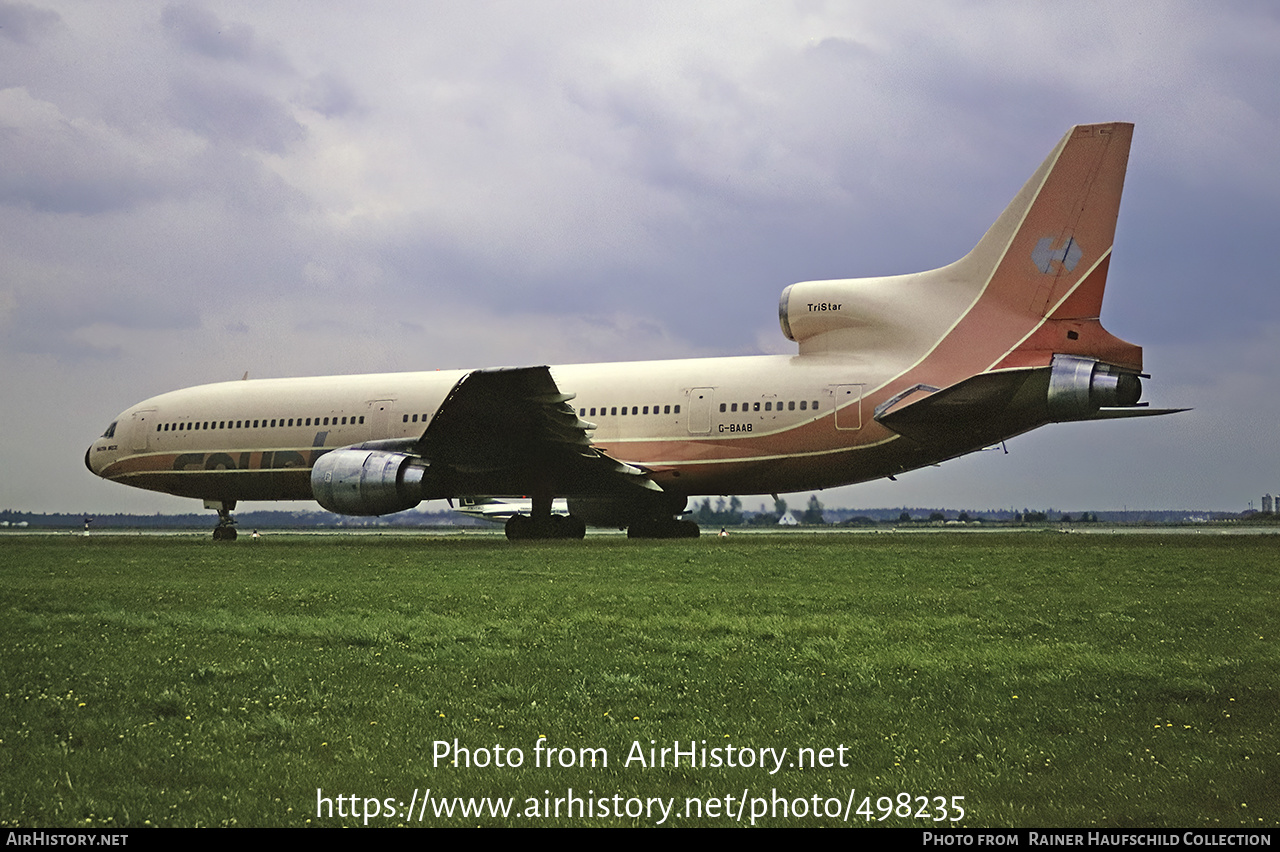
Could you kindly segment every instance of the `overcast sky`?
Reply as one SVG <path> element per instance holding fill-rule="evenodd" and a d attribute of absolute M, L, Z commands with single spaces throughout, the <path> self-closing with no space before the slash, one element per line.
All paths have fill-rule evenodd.
<path fill-rule="evenodd" d="M 159 392 L 212 381 L 299 375 L 794 352 L 777 325 L 777 295 L 792 281 L 912 272 L 943 265 L 968 251 L 1071 124 L 1118 120 L 1137 124 L 1102 321 L 1112 333 L 1145 347 L 1148 401 L 1195 411 L 1161 419 L 1053 426 L 939 468 L 821 495 L 830 506 L 1241 509 L 1280 489 L 1280 290 L 1280 85 L 1280 6 L 1270 2 L 764 2 L 189 2 L 0 2 L 0 508 L 71 512 L 194 511 L 199 503 L 98 481 L 83 466 L 84 449 L 123 408 Z"/>

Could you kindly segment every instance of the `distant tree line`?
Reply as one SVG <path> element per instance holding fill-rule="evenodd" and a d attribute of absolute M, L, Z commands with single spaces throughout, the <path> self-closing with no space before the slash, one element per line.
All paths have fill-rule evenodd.
<path fill-rule="evenodd" d="M 762 511 L 748 516 L 742 512 L 742 501 L 736 496 L 727 498 L 723 497 L 718 498 L 713 509 L 711 498 L 705 498 L 697 507 L 691 515 L 692 520 L 704 527 L 728 527 L 746 524 L 762 526 L 778 524 L 789 509 L 785 499 L 777 498 L 774 502 L 774 511 L 770 513 Z M 820 525 L 825 524 L 823 505 L 816 495 L 811 495 L 805 511 L 796 519 L 801 525 Z"/>

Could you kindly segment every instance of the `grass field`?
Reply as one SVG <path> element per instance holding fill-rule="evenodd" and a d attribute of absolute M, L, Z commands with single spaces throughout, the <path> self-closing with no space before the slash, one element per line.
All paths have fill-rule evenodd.
<path fill-rule="evenodd" d="M 978 535 L 747 536 L 666 543 L 607 538 L 517 546 L 492 538 L 285 536 L 219 546 L 201 537 L 0 536 L 0 823 L 7 826 L 320 825 L 369 825 L 653 825 L 670 802 L 665 825 L 725 825 L 740 822 L 776 826 L 845 823 L 918 826 L 1275 826 L 1280 823 L 1280 537 L 1086 536 L 1026 533 Z M 724 765 L 645 766 L 627 756 L 691 742 Z M 453 797 L 511 799 L 511 816 L 434 814 Z M 800 748 L 830 766 L 794 767 Z M 590 767 L 585 748 L 608 760 Z"/>

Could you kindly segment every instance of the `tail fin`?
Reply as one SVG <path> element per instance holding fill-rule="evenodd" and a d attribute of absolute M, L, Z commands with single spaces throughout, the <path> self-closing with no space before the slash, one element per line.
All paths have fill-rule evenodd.
<path fill-rule="evenodd" d="M 948 267 L 905 278 L 923 294 L 962 291 L 971 299 L 950 325 L 910 367 L 884 386 L 885 399 L 875 405 L 875 421 L 926 446 L 938 458 L 953 457 L 1051 422 L 1162 415 L 1177 409 L 1152 409 L 1140 403 L 1142 350 L 1105 332 L 1099 320 L 1133 126 L 1115 123 L 1072 127 L 970 254 Z M 931 393 L 911 400 L 920 390 Z"/>
<path fill-rule="evenodd" d="M 1049 366 L 1055 353 L 1091 358 L 1134 371 L 1141 371 L 1141 348 L 1117 339 L 1102 328 L 1099 318 L 1133 128 L 1129 123 L 1074 126 L 1061 140 L 971 252 L 950 266 L 912 275 L 798 283 L 784 290 L 779 313 L 785 335 L 800 344 L 800 354 L 872 354 L 903 367 L 925 366 L 933 385 L 996 369 Z"/>
<path fill-rule="evenodd" d="M 1089 357 L 1139 372 L 1142 367 L 1142 348 L 1116 338 L 1103 329 L 1099 320 L 1133 130 L 1132 123 L 1081 125 L 1071 129 L 969 256 L 960 262 L 988 265 L 992 272 L 983 297 L 1015 315 L 1031 319 L 1036 324 L 993 368 L 1040 366 L 1049 363 L 1054 353 Z"/>

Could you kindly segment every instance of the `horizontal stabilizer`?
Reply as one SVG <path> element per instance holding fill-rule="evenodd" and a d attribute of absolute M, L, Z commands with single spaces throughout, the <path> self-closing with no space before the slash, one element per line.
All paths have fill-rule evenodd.
<path fill-rule="evenodd" d="M 1144 407 L 1102 408 L 1086 419 L 1097 420 L 1157 416 L 1179 413 L 1192 410 L 1188 408 L 1176 408 L 1156 409 Z"/>
<path fill-rule="evenodd" d="M 1181 412 L 1189 409 L 1153 409 L 1140 404 L 1131 406 L 1093 406 L 1070 416 L 1055 415 L 1049 403 L 1051 374 L 1050 369 L 1039 368 L 982 373 L 927 396 L 896 404 L 876 413 L 875 420 L 898 434 L 919 442 L 942 446 L 947 451 L 966 451 L 988 445 L 1048 423 L 1070 420 L 1098 420 L 1156 416 Z"/>

